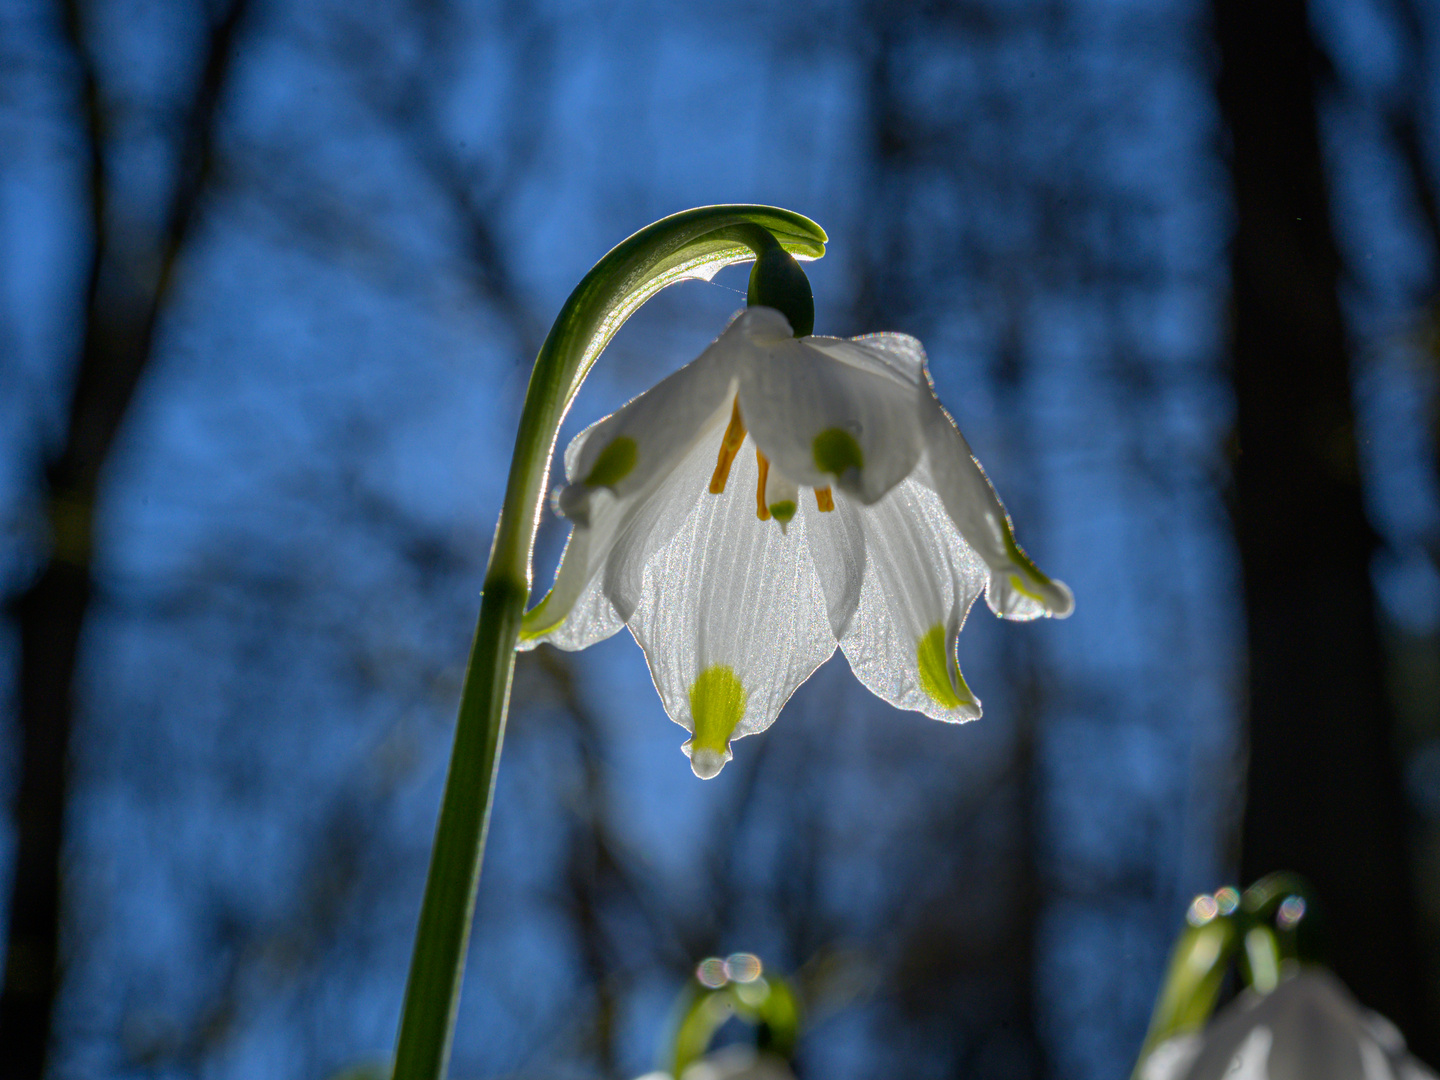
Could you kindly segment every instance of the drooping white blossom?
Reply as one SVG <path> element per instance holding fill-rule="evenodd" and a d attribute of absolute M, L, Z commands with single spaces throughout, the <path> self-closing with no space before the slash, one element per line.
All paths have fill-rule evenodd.
<path fill-rule="evenodd" d="M 1434 1080 L 1436 1075 L 1406 1052 L 1404 1038 L 1387 1019 L 1360 1006 L 1340 980 L 1324 967 L 1308 966 L 1292 970 L 1268 995 L 1249 989 L 1216 1016 L 1205 1032 L 1177 1037 L 1160 1044 L 1139 1067 L 1139 1080 Z"/>
<path fill-rule="evenodd" d="M 1041 573 L 1015 543 L 1008 516 L 961 433 L 935 397 L 921 343 L 903 334 L 876 334 L 858 338 L 794 337 L 783 314 L 756 305 L 741 313 L 701 356 L 576 437 L 565 452 L 566 484 L 555 505 L 574 525 L 551 592 L 525 616 L 519 648 L 546 641 L 565 649 L 581 649 L 628 626 L 643 651 L 669 717 L 693 733 L 684 747 L 698 776 L 713 777 L 731 757 L 730 741 L 768 728 L 790 695 L 840 645 L 859 681 L 884 700 L 947 721 L 978 718 L 981 707 L 957 667 L 956 642 L 972 601 L 983 591 L 992 610 L 1004 618 L 1065 617 L 1074 606 L 1069 589 Z"/>

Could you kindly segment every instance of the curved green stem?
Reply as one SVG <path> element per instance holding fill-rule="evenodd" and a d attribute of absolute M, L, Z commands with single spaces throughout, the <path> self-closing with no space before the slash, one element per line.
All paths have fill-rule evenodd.
<path fill-rule="evenodd" d="M 565 303 L 536 359 L 523 407 L 505 495 L 487 567 L 480 612 L 463 685 L 457 726 L 404 1000 L 393 1075 L 396 1080 L 442 1080 L 447 1065 L 507 709 L 517 637 L 531 582 L 531 554 L 554 446 L 562 420 L 591 366 L 626 319 L 661 288 L 687 278 L 710 278 L 720 267 L 752 259 L 776 243 L 798 257 L 821 258 L 827 237 L 817 224 L 796 213 L 764 205 L 709 206 L 672 215 L 642 230 L 612 249 L 582 280 Z"/>

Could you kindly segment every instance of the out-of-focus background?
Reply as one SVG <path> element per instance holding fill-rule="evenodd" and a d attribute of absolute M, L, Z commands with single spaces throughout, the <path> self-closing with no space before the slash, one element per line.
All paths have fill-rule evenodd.
<path fill-rule="evenodd" d="M 894 711 L 859 688 L 838 653 L 713 783 L 695 780 L 628 634 L 578 654 L 521 655 L 456 1040 L 456 1077 L 628 1077 L 654 1066 L 677 990 L 701 957 L 747 949 L 796 981 L 809 1016 L 796 1069 L 807 1078 L 1111 1078 L 1127 1073 L 1191 896 L 1285 866 L 1311 876 L 1326 904 L 1334 964 L 1361 999 L 1395 1019 L 1420 1055 L 1440 1059 L 1440 442 L 1437 438 L 1440 246 L 1440 8 L 1417 0 L 920 0 L 707 4 L 398 0 L 4 0 L 0 5 L 0 701 L 1 1056 L 14 1077 L 324 1077 L 390 1053 L 478 591 L 531 357 L 572 285 L 609 247 L 657 217 L 706 202 L 767 202 L 806 213 L 830 232 L 830 255 L 810 267 L 820 333 L 906 330 L 926 342 L 936 385 L 1008 504 L 1022 545 L 1078 596 L 1074 618 L 1022 627 L 973 611 L 959 658 L 986 716 L 961 728 Z M 625 327 L 579 396 L 562 441 L 700 351 L 743 303 L 744 269 L 670 289 Z M 548 585 L 566 529 L 547 513 L 537 546 L 537 585 Z"/>

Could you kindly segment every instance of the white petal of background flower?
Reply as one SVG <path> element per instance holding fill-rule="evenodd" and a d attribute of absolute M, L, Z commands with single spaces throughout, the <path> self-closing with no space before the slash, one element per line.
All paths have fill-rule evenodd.
<path fill-rule="evenodd" d="M 1138 1074 L 1139 1080 L 1179 1080 L 1185 1075 L 1202 1048 L 1202 1037 L 1197 1034 L 1188 1034 L 1168 1039 L 1160 1044 L 1149 1054 L 1141 1065 Z"/>
<path fill-rule="evenodd" d="M 1284 980 L 1265 997 L 1248 990 L 1219 1013 L 1203 1033 L 1164 1043 L 1149 1056 L 1141 1075 L 1148 1080 L 1333 1080 L 1433 1080 L 1433 1075 L 1405 1052 L 1403 1039 L 1389 1022 L 1359 1005 L 1335 975 L 1322 967 L 1305 967 Z"/>
<path fill-rule="evenodd" d="M 1245 1039 L 1228 1064 L 1224 1076 L 1224 1080 L 1280 1080 L 1268 1066 L 1273 1052 L 1274 1035 L 1268 1027 L 1258 1027 L 1248 1033 Z M 1306 1075 L 1303 1080 L 1319 1080 L 1320 1077 Z M 1297 1075 L 1293 1080 L 1303 1079 Z"/>
<path fill-rule="evenodd" d="M 696 488 L 689 515 L 673 538 L 647 562 L 643 597 L 629 623 L 644 652 L 668 715 L 688 730 L 694 730 L 690 693 L 701 673 L 720 665 L 730 669 L 743 687 L 743 711 L 732 737 L 754 734 L 767 728 L 791 694 L 836 648 L 823 597 L 805 540 L 813 512 L 802 505 L 785 534 L 774 523 L 757 519 L 755 497 L 759 473 L 752 444 L 742 445 L 723 495 L 710 495 L 704 487 Z"/>

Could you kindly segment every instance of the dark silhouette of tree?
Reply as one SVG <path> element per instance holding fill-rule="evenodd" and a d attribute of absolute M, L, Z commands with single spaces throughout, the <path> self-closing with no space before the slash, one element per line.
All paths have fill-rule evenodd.
<path fill-rule="evenodd" d="M 174 132 L 176 169 L 172 187 L 154 232 L 119 227 L 110 182 L 106 103 L 78 1 L 64 6 L 62 26 L 77 69 L 76 119 L 87 145 L 89 202 L 86 226 L 91 247 L 83 308 L 84 328 L 64 432 L 58 445 L 43 450 L 43 502 L 48 517 L 49 549 L 40 572 L 10 604 L 19 630 L 18 704 L 22 749 L 14 814 L 17 836 L 3 991 L 0 995 L 0 1066 L 6 1077 L 39 1079 L 44 1073 L 60 976 L 61 868 L 78 650 L 91 599 L 92 518 L 106 460 L 151 355 L 155 331 L 183 248 L 202 205 L 221 99 L 246 1 L 232 0 L 211 23 L 199 67 L 200 78 Z"/>
<path fill-rule="evenodd" d="M 1216 0 L 1213 13 L 1220 57 L 1218 97 L 1228 139 L 1233 194 L 1231 371 L 1237 407 L 1238 451 L 1234 468 L 1234 519 L 1243 571 L 1249 644 L 1249 760 L 1241 858 L 1242 880 L 1287 867 L 1310 878 L 1324 904 L 1335 968 L 1362 1001 L 1399 1023 L 1422 1058 L 1435 1055 L 1437 1022 L 1425 1009 L 1416 937 L 1402 788 L 1391 742 L 1392 722 L 1370 567 L 1377 541 L 1365 514 L 1352 404 L 1350 351 L 1338 293 L 1343 270 L 1332 227 L 1317 108 L 1321 69 L 1303 0 Z"/>

